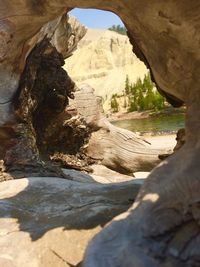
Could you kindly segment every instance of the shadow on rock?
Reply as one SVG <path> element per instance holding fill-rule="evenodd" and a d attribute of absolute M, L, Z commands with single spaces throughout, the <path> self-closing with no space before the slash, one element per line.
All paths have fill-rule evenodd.
<path fill-rule="evenodd" d="M 81 183 L 81 182 L 65 180 L 58 178 L 30 178 L 24 179 L 9 181 L 0 184 L 0 228 L 2 231 L 2 235 L 10 233 L 14 231 L 19 231 L 28 232 L 32 240 L 34 241 L 43 236 L 48 231 L 55 228 L 62 227 L 65 229 L 89 229 L 94 228 L 99 225 L 104 225 L 115 216 L 125 211 L 129 208 L 137 194 L 141 184 L 141 179 L 137 179 L 130 182 L 115 184 Z"/>

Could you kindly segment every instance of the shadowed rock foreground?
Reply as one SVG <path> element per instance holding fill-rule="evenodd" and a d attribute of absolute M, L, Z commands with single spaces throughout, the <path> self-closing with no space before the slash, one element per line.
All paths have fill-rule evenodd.
<path fill-rule="evenodd" d="M 82 182 L 73 180 L 66 180 L 58 178 L 32 178 L 9 181 L 0 184 L 0 246 L 1 250 L 0 259 L 0 266 L 75 266 L 82 261 L 84 252 L 88 242 L 95 234 L 101 230 L 103 226 L 115 216 L 126 210 L 132 203 L 141 185 L 139 180 L 115 184 L 101 184 L 94 181 L 90 175 L 87 181 L 83 175 Z M 69 170 L 67 178 L 71 178 Z"/>
<path fill-rule="evenodd" d="M 156 83 L 158 88 L 174 106 L 180 106 L 184 101 L 187 108 L 186 115 L 185 144 L 180 150 L 160 164 L 151 174 L 140 190 L 135 202 L 128 212 L 116 218 L 99 233 L 91 242 L 85 254 L 83 267 L 103 267 L 107 266 L 118 267 L 167 267 L 195 267 L 200 265 L 200 234 L 199 218 L 200 210 L 199 206 L 200 192 L 199 145 L 200 127 L 199 123 L 200 109 L 199 72 L 200 68 L 199 49 L 200 4 L 196 1 L 173 1 L 119 0 L 54 0 L 41 3 L 34 1 L 9 1 L 0 1 L 0 92 L 1 158 L 13 161 L 14 171 L 20 171 L 26 173 L 40 169 L 48 174 L 49 167 L 43 165 L 39 151 L 36 128 L 33 124 L 33 115 L 35 111 L 35 98 L 30 91 L 31 87 L 24 87 L 24 100 L 28 100 L 29 110 L 22 109 L 27 116 L 22 118 L 14 107 L 22 91 L 18 91 L 23 74 L 26 69 L 26 60 L 31 53 L 44 39 L 51 40 L 50 44 L 51 48 L 44 51 L 44 56 L 49 54 L 55 46 L 58 55 L 62 54 L 64 58 L 71 54 L 76 45 L 77 40 L 66 21 L 65 11 L 75 7 L 90 8 L 97 8 L 112 11 L 120 16 L 128 29 L 128 35 L 134 51 L 150 70 L 153 79 Z M 13 198 L 12 189 L 8 195 L 2 195 L 1 224 L 5 222 L 9 229 L 6 217 L 10 220 L 17 218 L 19 210 L 36 198 L 39 208 L 44 198 L 39 198 L 34 194 L 24 203 L 24 199 L 19 197 L 16 210 L 8 198 Z M 60 107 L 67 101 L 66 97 L 71 95 L 71 91 L 57 92 L 55 97 L 55 85 L 44 103 L 52 103 L 47 106 L 60 112 Z M 12 258 L 5 250 L 10 251 L 11 243 L 15 243 L 15 249 L 19 245 L 19 241 L 11 242 L 10 233 L 8 230 L 1 247 L 5 253 L 0 255 L 4 267 L 5 260 L 12 267 Z M 32 223 L 38 216 L 32 217 L 36 213 L 29 205 L 27 214 L 22 213 L 23 221 L 28 223 L 18 234 L 26 233 L 30 239 Z M 27 253 L 30 260 L 33 249 L 33 245 L 29 251 L 25 244 L 20 253 Z M 43 179 L 48 196 L 52 196 L 51 181 L 47 185 Z M 22 156 L 25 152 L 25 157 L 21 162 L 17 152 L 20 139 Z M 97 203 L 104 191 L 103 187 L 99 187 L 98 196 L 93 198 Z M 37 258 L 32 266 L 43 266 L 48 265 Z M 57 214 L 53 212 L 50 217 L 56 224 L 59 220 Z M 1 186 L 14 183 L 27 182 L 28 180 L 3 182 Z M 61 262 L 67 266 L 76 265 L 78 261 Z M 12 169 L 8 169 L 11 165 L 7 163 L 4 170 L 12 174 Z M 16 148 L 14 156 L 8 158 L 13 148 Z M 90 230 L 88 239 L 97 232 Z M 66 185 L 65 190 L 70 185 L 70 181 L 63 181 Z M 86 208 L 84 211 L 85 219 L 90 209 Z M 66 247 L 70 246 L 67 237 L 64 242 Z M 90 196 L 91 190 L 88 195 L 83 193 L 85 200 Z M 37 187 L 37 179 L 30 187 Z M 53 94 L 57 102 L 50 101 Z M 15 266 L 22 266 L 15 259 Z M 70 202 L 64 194 L 64 202 Z M 44 218 L 45 226 L 48 226 L 48 220 Z M 55 253 L 51 255 L 58 256 L 57 250 L 53 249 Z M 73 195 L 69 194 L 69 199 L 73 200 Z M 80 188 L 77 184 L 77 189 L 73 187 L 74 192 Z M 27 192 L 23 186 L 22 194 Z M 66 51 L 62 51 L 63 47 L 67 47 Z M 8 189 L 2 188 L 1 193 Z M 34 69 L 29 73 L 34 74 Z M 60 63 L 60 75 L 62 72 Z M 33 166 L 29 163 L 33 160 Z M 15 232 L 18 226 L 14 226 Z"/>

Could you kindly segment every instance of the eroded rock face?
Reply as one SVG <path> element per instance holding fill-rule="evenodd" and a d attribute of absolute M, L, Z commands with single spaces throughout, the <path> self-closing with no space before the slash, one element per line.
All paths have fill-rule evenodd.
<path fill-rule="evenodd" d="M 130 83 L 135 83 L 138 78 L 143 79 L 145 74 L 148 72 L 143 62 L 140 61 L 132 51 L 132 47 L 126 35 L 122 35 L 109 30 L 99 29 L 88 29 L 86 34 L 79 43 L 78 48 L 71 58 L 66 59 L 65 68 L 68 72 L 70 76 L 76 83 L 80 87 L 82 83 L 87 83 L 95 89 L 95 94 L 104 98 L 104 110 L 108 111 L 110 108 L 110 98 L 114 93 L 123 94 L 123 91 L 126 78 L 128 74 Z"/>

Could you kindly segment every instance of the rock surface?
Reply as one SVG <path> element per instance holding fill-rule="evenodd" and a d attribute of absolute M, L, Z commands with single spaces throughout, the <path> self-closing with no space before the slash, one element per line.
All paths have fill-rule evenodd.
<path fill-rule="evenodd" d="M 31 267 L 43 267 L 50 266 L 55 267 L 75 266 L 82 261 L 83 255 L 88 242 L 95 234 L 101 230 L 102 226 L 115 216 L 128 208 L 136 195 L 141 185 L 136 181 L 132 181 L 124 183 L 116 184 L 103 185 L 96 182 L 85 182 L 82 176 L 83 182 L 79 182 L 55 178 L 30 178 L 4 182 L 0 184 L 0 266 L 5 267 L 9 267 L 13 266 L 18 267 L 24 266 Z M 70 172 L 68 172 L 69 177 L 70 179 Z"/>

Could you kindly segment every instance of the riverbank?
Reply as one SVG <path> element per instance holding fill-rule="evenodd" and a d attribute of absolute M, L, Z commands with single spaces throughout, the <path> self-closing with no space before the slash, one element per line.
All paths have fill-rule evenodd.
<path fill-rule="evenodd" d="M 138 112 L 123 114 L 116 114 L 115 120 L 114 118 L 112 118 L 111 123 L 116 126 L 122 128 L 126 129 L 133 132 L 137 132 L 141 134 L 142 135 L 146 135 L 146 134 L 155 136 L 160 135 L 176 134 L 176 133 L 180 128 L 184 128 L 185 126 L 185 117 L 184 113 L 179 111 L 177 112 L 171 112 L 167 110 L 164 111 L 153 115 L 149 112 L 151 111 L 142 112 Z"/>
<path fill-rule="evenodd" d="M 125 120 L 140 119 L 149 118 L 150 116 L 150 111 L 145 111 L 141 112 L 135 111 L 133 112 L 123 112 L 111 113 L 108 117 L 109 121 L 111 122 Z"/>
<path fill-rule="evenodd" d="M 168 107 L 160 111 L 155 111 L 151 110 L 145 111 L 123 112 L 118 112 L 107 115 L 109 121 L 111 122 L 125 120 L 133 120 L 146 119 L 152 117 L 158 117 L 164 115 L 172 115 L 181 114 L 185 114 L 185 107 L 179 108 Z"/>

